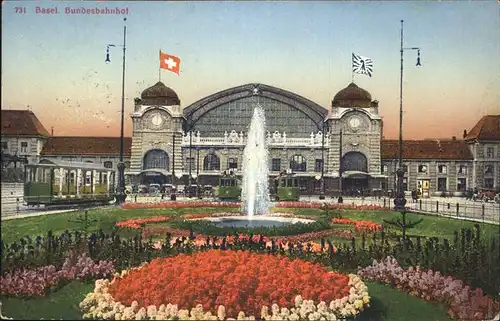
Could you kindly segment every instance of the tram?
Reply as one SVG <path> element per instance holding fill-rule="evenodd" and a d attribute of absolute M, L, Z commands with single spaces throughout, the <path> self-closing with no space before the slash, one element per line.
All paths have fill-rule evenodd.
<path fill-rule="evenodd" d="M 233 171 L 224 171 L 222 176 L 219 179 L 219 184 L 217 188 L 217 196 L 220 200 L 227 201 L 236 201 L 240 200 L 241 194 L 241 183 Z"/>
<path fill-rule="evenodd" d="M 98 164 L 83 162 L 71 162 L 45 159 L 36 164 L 25 164 L 24 199 L 25 203 L 29 206 L 40 205 L 50 206 L 55 205 L 66 205 L 92 203 L 101 204 L 108 203 L 114 199 L 115 195 L 115 171 Z"/>
<path fill-rule="evenodd" d="M 275 180 L 275 187 L 276 193 L 275 197 L 276 201 L 299 201 L 299 187 L 298 178 L 290 171 L 285 171 L 280 173 L 280 174 Z"/>

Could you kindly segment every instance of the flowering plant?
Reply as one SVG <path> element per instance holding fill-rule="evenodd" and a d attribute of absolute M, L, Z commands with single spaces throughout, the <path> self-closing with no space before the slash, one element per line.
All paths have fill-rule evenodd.
<path fill-rule="evenodd" d="M 243 216 L 243 214 L 239 212 L 218 212 L 216 213 L 203 213 L 189 214 L 185 214 L 181 216 L 182 218 L 187 220 L 192 219 L 200 219 L 210 217 L 216 217 L 235 216 Z"/>
<path fill-rule="evenodd" d="M 360 221 L 343 218 L 333 218 L 332 221 L 333 223 L 340 224 L 354 225 L 357 232 L 364 232 L 362 231 L 372 232 L 377 231 L 382 229 L 382 225 L 369 221 Z"/>
<path fill-rule="evenodd" d="M 57 270 L 55 266 L 51 265 L 29 270 L 17 270 L 0 277 L 1 295 L 26 296 L 44 296 L 47 289 L 58 284 L 62 279 L 71 280 L 82 280 L 101 277 L 108 277 L 114 274 L 114 267 L 112 262 L 104 261 L 95 262 L 84 254 L 77 258 L 75 265 L 68 256 L 65 261 L 60 270 Z"/>
<path fill-rule="evenodd" d="M 223 207 L 236 208 L 241 207 L 241 203 L 237 202 L 219 202 L 197 201 L 187 201 L 183 202 L 179 201 L 163 201 L 165 202 L 147 203 L 140 203 L 126 202 L 120 206 L 123 209 L 138 209 L 161 208 L 197 208 L 201 207 L 214 208 L 219 208 Z"/>
<path fill-rule="evenodd" d="M 162 216 L 160 217 L 145 218 L 139 219 L 132 219 L 118 222 L 114 225 L 118 226 L 116 227 L 125 228 L 140 229 L 144 224 L 151 223 L 163 222 L 167 221 L 171 218 L 170 217 Z"/>
<path fill-rule="evenodd" d="M 477 320 L 490 319 L 496 314 L 500 312 L 500 301 L 494 301 L 490 298 L 484 295 L 481 289 L 472 289 L 468 286 L 465 286 L 461 280 L 456 280 L 449 276 L 442 276 L 440 272 L 431 270 L 425 271 L 421 270 L 420 267 L 410 267 L 404 270 L 393 257 L 388 257 L 380 262 L 374 260 L 372 265 L 358 270 L 359 275 L 367 279 L 385 283 L 423 299 L 441 302 L 447 304 L 449 308 L 448 314 L 452 317 L 459 320 Z"/>
<path fill-rule="evenodd" d="M 351 239 L 353 236 L 352 232 L 345 230 L 334 229 L 330 229 L 330 230 L 315 232 L 308 233 L 297 235 L 282 237 L 277 238 L 277 242 L 286 243 L 290 242 L 294 243 L 301 242 L 307 242 L 313 240 L 322 238 L 326 238 L 330 236 L 335 236 L 340 238 Z"/>
<path fill-rule="evenodd" d="M 184 244 L 191 242 L 195 247 L 203 249 L 209 247 L 221 248 L 225 239 L 225 246 L 229 248 L 232 246 L 236 245 L 236 236 L 232 235 L 224 237 L 214 238 L 216 237 L 197 234 L 193 240 L 187 239 L 188 235 L 181 235 L 185 237 Z M 291 246 L 298 246 L 296 245 L 291 245 L 297 242 L 306 242 L 299 239 L 302 235 L 298 236 L 282 237 L 274 240 L 274 246 L 283 248 L 284 251 L 289 250 Z M 322 252 L 327 250 L 327 248 L 323 248 L 321 244 L 308 240 L 303 251 Z M 238 234 L 238 241 L 248 244 L 250 240 L 250 236 L 242 234 Z M 273 241 L 268 237 L 262 236 L 265 247 L 273 247 Z M 260 242 L 261 235 L 253 235 L 251 239 L 254 244 Z M 162 249 L 164 243 L 158 241 L 152 246 L 156 249 Z M 176 239 L 170 239 L 170 245 L 173 246 L 179 241 Z M 305 238 L 313 239 L 313 233 L 309 233 L 309 238 L 307 234 L 303 234 Z M 337 248 L 333 245 L 332 251 L 336 252 Z"/>
<path fill-rule="evenodd" d="M 228 317 L 248 320 L 257 317 L 266 320 L 318 320 L 322 318 L 332 320 L 341 317 L 355 316 L 369 304 L 367 288 L 358 276 L 354 275 L 345 276 L 334 272 L 328 272 L 323 266 L 309 262 L 271 255 L 237 251 L 226 251 L 212 250 L 191 255 L 182 254 L 171 258 L 157 259 L 136 269 L 124 271 L 112 280 L 97 280 L 94 292 L 88 294 L 80 304 L 85 318 L 98 318 L 122 320 L 143 319 L 165 320 L 173 318 L 197 320 L 224 320 Z"/>

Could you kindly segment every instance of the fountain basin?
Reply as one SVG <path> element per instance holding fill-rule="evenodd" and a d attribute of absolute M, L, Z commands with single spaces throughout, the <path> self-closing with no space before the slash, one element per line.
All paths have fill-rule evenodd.
<path fill-rule="evenodd" d="M 245 216 L 236 216 L 218 217 L 214 217 L 200 218 L 203 220 L 209 221 L 218 227 L 228 227 L 239 228 L 246 227 L 250 228 L 263 227 L 281 227 L 294 224 L 301 223 L 308 224 L 316 221 L 309 219 L 298 218 L 282 217 L 259 215 L 255 216 L 251 219 Z"/>

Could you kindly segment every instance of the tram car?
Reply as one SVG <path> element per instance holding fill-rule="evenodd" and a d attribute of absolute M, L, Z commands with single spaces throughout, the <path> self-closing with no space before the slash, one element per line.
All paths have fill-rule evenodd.
<path fill-rule="evenodd" d="M 57 205 L 66 205 L 92 203 L 101 204 L 106 204 L 113 200 L 115 196 L 115 179 L 116 175 L 113 169 L 106 168 L 101 165 L 87 162 L 71 162 L 55 160 L 42 160 L 37 164 L 25 164 L 24 202 L 29 206 L 40 205 L 50 206 Z"/>
<path fill-rule="evenodd" d="M 219 183 L 216 194 L 218 198 L 223 201 L 236 201 L 240 200 L 241 194 L 241 183 L 233 171 L 224 171 L 223 175 L 219 179 Z"/>
<path fill-rule="evenodd" d="M 298 179 L 291 171 L 281 172 L 275 181 L 275 190 L 276 192 L 275 197 L 276 201 L 299 201 L 299 188 Z"/>

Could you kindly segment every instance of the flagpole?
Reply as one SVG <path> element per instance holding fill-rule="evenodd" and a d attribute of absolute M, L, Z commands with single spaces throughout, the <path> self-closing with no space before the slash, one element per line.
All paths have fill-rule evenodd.
<path fill-rule="evenodd" d="M 159 63 L 158 76 L 159 74 L 159 82 L 161 82 L 161 68 Z M 161 48 L 159 51 L 159 58 L 161 61 Z"/>
<path fill-rule="evenodd" d="M 354 66 L 353 55 L 352 53 L 351 60 L 351 82 L 354 83 Z"/>

